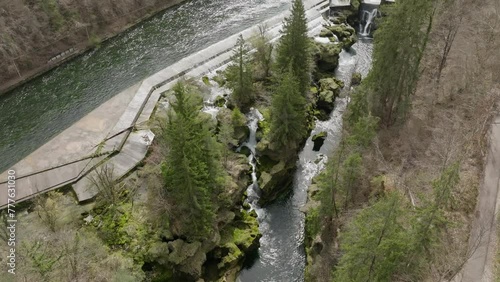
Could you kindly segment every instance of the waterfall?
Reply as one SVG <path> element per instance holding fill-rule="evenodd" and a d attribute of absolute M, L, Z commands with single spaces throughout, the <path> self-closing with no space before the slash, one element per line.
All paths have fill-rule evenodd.
<path fill-rule="evenodd" d="M 370 36 L 374 28 L 374 21 L 377 16 L 378 16 L 379 12 L 377 8 L 377 6 L 370 6 L 366 5 L 361 7 L 360 12 L 361 13 L 360 20 L 359 32 L 360 36 L 365 37 L 366 37 Z"/>
<path fill-rule="evenodd" d="M 248 122 L 248 126 L 250 130 L 250 134 L 248 140 L 241 145 L 236 151 L 240 151 L 242 147 L 247 147 L 251 152 L 248 157 L 248 161 L 252 168 L 251 179 L 252 177 L 252 184 L 248 187 L 247 192 L 247 200 L 251 207 L 259 213 L 257 209 L 257 203 L 260 197 L 258 184 L 257 181 L 256 169 L 255 148 L 257 143 L 256 136 L 256 132 L 258 128 L 258 122 L 263 119 L 262 115 L 256 108 L 251 108 L 250 112 L 247 115 Z"/>

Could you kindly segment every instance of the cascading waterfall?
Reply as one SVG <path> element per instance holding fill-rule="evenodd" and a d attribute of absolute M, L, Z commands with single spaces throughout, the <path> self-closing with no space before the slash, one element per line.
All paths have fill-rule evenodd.
<path fill-rule="evenodd" d="M 247 115 L 248 122 L 248 126 L 250 130 L 250 134 L 248 140 L 241 145 L 236 151 L 240 151 L 242 147 L 247 147 L 251 152 L 248 158 L 249 163 L 252 168 L 251 179 L 252 177 L 252 183 L 247 189 L 247 200 L 250 205 L 252 209 L 256 210 L 257 214 L 259 214 L 259 208 L 257 204 L 260 195 L 257 180 L 256 169 L 255 148 L 257 143 L 256 136 L 256 132 L 258 128 L 258 122 L 263 119 L 262 114 L 256 109 L 253 107 Z"/>
<path fill-rule="evenodd" d="M 374 29 L 374 22 L 375 18 L 379 15 L 379 11 L 377 6 L 369 5 L 362 5 L 361 9 L 360 10 L 361 18 L 360 22 L 359 31 L 360 36 L 365 37 L 369 37 L 373 31 Z"/>
<path fill-rule="evenodd" d="M 320 172 L 328 158 L 340 140 L 342 124 L 342 114 L 346 107 L 349 98 L 339 98 L 336 102 L 335 110 L 331 113 L 329 121 L 318 121 L 299 156 L 297 164 L 297 170 L 293 177 L 293 192 L 286 197 L 279 199 L 266 207 L 259 207 L 257 203 L 259 196 L 259 188 L 256 184 L 255 163 L 253 152 L 256 145 L 255 135 L 259 118 L 257 110 L 253 110 L 247 115 L 251 138 L 241 146 L 247 146 L 252 152 L 248 159 L 253 168 L 252 178 L 253 183 L 248 189 L 248 201 L 258 214 L 259 228 L 263 236 L 260 240 L 260 247 L 255 257 L 248 257 L 237 281 L 244 282 L 251 282 L 255 281 L 266 282 L 284 281 L 289 282 L 304 282 L 305 253 L 304 246 L 304 215 L 300 210 L 307 201 L 307 189 L 311 182 L 312 178 Z M 344 51 L 340 54 L 339 63 L 335 76 L 345 82 L 347 91 L 349 87 L 351 75 L 355 71 L 361 72 L 365 77 L 369 69 L 371 54 L 371 42 L 363 40 L 354 45 L 350 51 Z M 313 151 L 314 143 L 311 139 L 312 135 L 326 130 L 327 136 L 323 145 L 319 151 Z"/>

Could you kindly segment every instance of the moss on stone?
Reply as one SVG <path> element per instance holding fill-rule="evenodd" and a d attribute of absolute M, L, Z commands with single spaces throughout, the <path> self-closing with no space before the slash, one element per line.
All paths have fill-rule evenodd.
<path fill-rule="evenodd" d="M 226 99 L 222 96 L 217 96 L 214 103 L 215 105 L 215 106 L 219 107 L 223 107 L 226 102 Z"/>
<path fill-rule="evenodd" d="M 351 80 L 351 85 L 353 86 L 360 85 L 362 78 L 362 77 L 361 73 L 357 72 L 354 72 L 352 75 Z"/>
<path fill-rule="evenodd" d="M 202 79 L 203 83 L 207 86 L 211 86 L 211 84 L 208 77 L 207 76 L 203 76 Z"/>

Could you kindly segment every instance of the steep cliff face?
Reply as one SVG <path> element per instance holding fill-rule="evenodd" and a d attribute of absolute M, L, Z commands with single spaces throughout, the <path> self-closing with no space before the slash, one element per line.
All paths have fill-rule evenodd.
<path fill-rule="evenodd" d="M 0 0 L 0 93 L 11 86 L 40 72 L 51 68 L 65 59 L 94 45 L 104 38 L 115 35 L 140 20 L 154 13 L 183 1 L 184 0 Z"/>

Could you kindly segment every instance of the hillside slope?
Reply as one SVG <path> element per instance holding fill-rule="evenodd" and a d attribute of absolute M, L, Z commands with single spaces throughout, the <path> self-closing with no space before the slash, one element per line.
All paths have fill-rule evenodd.
<path fill-rule="evenodd" d="M 115 35 L 140 20 L 156 12 L 181 2 L 183 0 L 101 0 L 86 0 L 82 1 L 72 0 L 0 0 L 0 93 L 14 85 L 36 74 L 49 69 L 73 55 L 83 51 L 105 38 Z"/>

